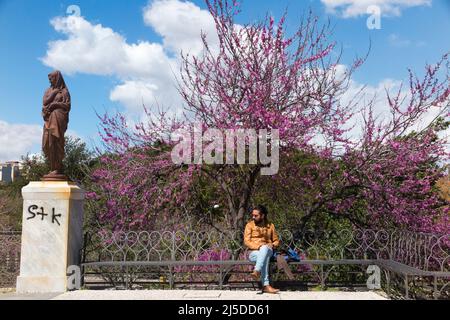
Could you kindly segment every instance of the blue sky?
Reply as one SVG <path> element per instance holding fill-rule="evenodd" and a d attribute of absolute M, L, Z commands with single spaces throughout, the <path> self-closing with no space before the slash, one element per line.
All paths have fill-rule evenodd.
<path fill-rule="evenodd" d="M 150 0 L 114 1 L 103 0 L 63 1 L 0 0 L 0 126 L 0 161 L 20 159 L 20 155 L 38 152 L 40 148 L 40 133 L 42 122 L 40 112 L 43 93 L 48 86 L 47 75 L 53 68 L 60 68 L 64 75 L 72 96 L 72 108 L 69 133 L 79 136 L 90 144 L 97 140 L 97 118 L 94 111 L 120 110 L 132 115 L 139 115 L 142 100 L 149 106 L 156 99 L 161 102 L 176 105 L 175 91 L 170 84 L 170 65 L 176 65 L 178 49 L 189 50 L 197 45 L 200 26 L 211 29 L 203 0 Z M 415 0 L 416 5 L 404 5 L 408 1 L 396 0 L 346 0 L 344 6 L 335 6 L 337 0 L 243 0 L 242 12 L 236 21 L 241 24 L 262 18 L 268 11 L 278 19 L 287 8 L 289 29 L 294 30 L 302 14 L 310 7 L 322 20 L 330 19 L 335 31 L 332 39 L 344 48 L 343 64 L 349 64 L 356 55 L 365 55 L 371 40 L 372 48 L 367 62 L 354 76 L 355 83 L 370 85 L 375 92 L 382 84 L 404 80 L 407 75 L 407 67 L 421 72 L 425 63 L 433 63 L 450 50 L 450 0 Z M 377 4 L 381 9 L 381 29 L 369 30 L 366 25 L 367 16 L 366 7 L 371 4 Z M 77 28 L 72 29 L 67 11 L 69 5 L 77 5 L 80 9 L 81 16 L 77 18 Z M 188 21 L 180 22 L 179 14 L 189 17 Z M 104 44 L 105 37 L 111 38 Z"/>

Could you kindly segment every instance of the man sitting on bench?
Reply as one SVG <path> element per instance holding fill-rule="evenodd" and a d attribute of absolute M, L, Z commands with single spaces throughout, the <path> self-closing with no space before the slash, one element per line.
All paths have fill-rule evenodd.
<path fill-rule="evenodd" d="M 261 280 L 263 287 L 263 292 L 272 294 L 280 292 L 269 284 L 269 264 L 275 248 L 279 246 L 279 239 L 273 223 L 269 222 L 267 218 L 268 212 L 264 206 L 258 204 L 252 211 L 252 220 L 247 223 L 244 234 L 244 243 L 251 251 L 249 255 L 249 260 L 256 263 L 254 271 L 251 274 L 255 280 Z"/>

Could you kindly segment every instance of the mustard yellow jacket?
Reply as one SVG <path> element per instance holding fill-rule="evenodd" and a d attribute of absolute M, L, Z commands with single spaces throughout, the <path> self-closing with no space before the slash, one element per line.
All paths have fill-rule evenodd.
<path fill-rule="evenodd" d="M 276 231 L 273 223 L 268 222 L 267 225 L 261 226 L 256 225 L 254 221 L 252 220 L 247 223 L 245 228 L 244 235 L 244 244 L 251 250 L 257 250 L 263 245 L 268 244 L 272 244 L 274 248 L 278 247 L 280 242 Z"/>

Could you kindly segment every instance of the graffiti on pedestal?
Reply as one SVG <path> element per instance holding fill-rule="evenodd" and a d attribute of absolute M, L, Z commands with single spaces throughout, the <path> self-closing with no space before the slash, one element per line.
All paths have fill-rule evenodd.
<path fill-rule="evenodd" d="M 42 220 L 40 221 L 44 221 L 44 219 L 51 219 L 51 223 L 60 226 L 60 222 L 57 218 L 61 218 L 62 215 L 56 213 L 56 209 L 54 208 L 51 209 L 51 214 L 45 212 L 45 211 L 44 207 L 40 207 L 36 205 L 30 205 L 28 208 L 29 217 L 28 215 L 27 220 L 31 220 L 36 218 Z"/>

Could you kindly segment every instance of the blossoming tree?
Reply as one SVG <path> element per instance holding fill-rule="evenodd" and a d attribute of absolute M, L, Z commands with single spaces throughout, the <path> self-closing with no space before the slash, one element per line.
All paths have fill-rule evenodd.
<path fill-rule="evenodd" d="M 264 164 L 258 159 L 254 164 L 173 164 L 171 153 L 176 142 L 169 137 L 178 129 L 190 130 L 200 121 L 202 133 L 213 128 L 226 135 L 229 129 L 278 129 L 280 144 L 280 173 L 269 178 L 288 194 L 292 205 L 302 211 L 304 224 L 320 209 L 345 216 L 357 201 L 366 201 L 365 213 L 373 219 L 395 216 L 394 221 L 413 225 L 420 230 L 432 230 L 437 218 L 443 219 L 439 201 L 430 190 L 435 178 L 441 174 L 438 168 L 429 166 L 429 161 L 449 157 L 443 148 L 444 142 L 434 134 L 433 123 L 421 132 L 410 133 L 410 128 L 433 106 L 439 106 L 443 115 L 448 116 L 448 73 L 441 82 L 438 73 L 449 66 L 446 55 L 438 65 L 428 67 L 425 77 L 420 79 L 412 74 L 407 104 L 400 90 L 396 95 L 388 94 L 387 100 L 392 116 L 391 122 L 381 123 L 373 115 L 373 103 L 361 104 L 362 89 L 344 103 L 343 95 L 347 93 L 353 72 L 362 65 L 364 59 L 357 59 L 343 73 L 335 44 L 330 41 L 329 25 L 321 25 L 312 13 L 306 16 L 293 35 L 287 35 L 285 15 L 276 23 L 270 15 L 263 22 L 239 25 L 234 22 L 240 8 L 236 1 L 205 0 L 216 27 L 218 47 L 208 43 L 206 34 L 201 34 L 205 50 L 199 55 L 182 54 L 180 76 L 178 80 L 179 91 L 185 103 L 185 114 L 181 117 L 170 117 L 168 113 L 145 110 L 145 121 L 131 126 L 121 114 L 100 116 L 106 150 L 101 166 L 93 174 L 94 187 L 88 197 L 98 201 L 99 220 L 117 229 L 165 228 L 171 217 L 181 217 L 193 212 L 206 189 L 213 194 L 215 203 L 222 203 L 223 227 L 233 230 L 242 230 Z M 361 136 L 356 142 L 345 135 L 351 130 L 350 122 L 361 110 L 365 120 Z M 298 151 L 314 155 L 319 161 L 307 169 L 295 167 L 296 161 L 288 161 Z M 314 199 L 302 203 L 303 187 L 318 185 Z M 328 163 L 327 170 L 320 170 L 322 161 Z M 200 212 L 198 217 L 207 217 L 209 212 Z"/>

